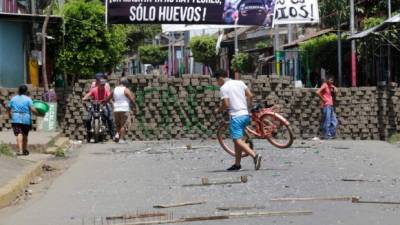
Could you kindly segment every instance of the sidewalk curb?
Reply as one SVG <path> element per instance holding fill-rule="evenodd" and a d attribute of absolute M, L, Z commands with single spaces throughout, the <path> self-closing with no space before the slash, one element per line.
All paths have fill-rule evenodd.
<path fill-rule="evenodd" d="M 63 135 L 61 132 L 55 136 L 48 141 L 47 143 L 41 144 L 29 144 L 28 142 L 28 149 L 31 151 L 29 152 L 38 153 L 47 153 L 47 151 L 49 148 L 54 146 L 55 142 L 59 139 L 63 137 Z M 8 145 L 14 149 L 17 148 L 17 145 L 15 144 L 10 144 Z"/>
<path fill-rule="evenodd" d="M 11 204 L 17 197 L 29 184 L 31 180 L 35 177 L 40 175 L 42 171 L 42 169 L 43 161 L 39 161 L 29 167 L 23 171 L 20 175 L 13 179 L 7 184 L 2 187 L 0 187 L 0 208 L 2 208 Z"/>

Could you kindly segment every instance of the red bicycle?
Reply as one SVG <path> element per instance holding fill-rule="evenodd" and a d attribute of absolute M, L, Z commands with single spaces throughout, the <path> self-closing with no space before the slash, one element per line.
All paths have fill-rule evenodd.
<path fill-rule="evenodd" d="M 245 134 L 245 141 L 253 148 L 251 137 L 262 139 L 266 139 L 273 145 L 279 148 L 289 148 L 292 144 L 294 139 L 293 137 L 293 133 L 289 125 L 289 121 L 277 112 L 279 107 L 275 106 L 269 107 L 264 107 L 263 108 L 261 104 L 257 104 L 251 111 L 251 124 L 246 127 Z M 222 148 L 230 155 L 235 156 L 234 144 L 230 137 L 229 127 L 230 121 L 224 120 L 221 124 L 218 130 L 217 134 L 218 140 Z M 243 157 L 247 156 L 246 152 L 241 154 Z"/>

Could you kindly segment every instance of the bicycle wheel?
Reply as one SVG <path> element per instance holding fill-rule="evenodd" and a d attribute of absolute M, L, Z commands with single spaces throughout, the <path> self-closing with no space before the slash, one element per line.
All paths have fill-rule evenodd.
<path fill-rule="evenodd" d="M 218 130 L 217 135 L 218 140 L 221 146 L 226 152 L 232 156 L 235 156 L 234 142 L 233 141 L 231 138 L 230 134 L 229 123 L 227 122 L 222 122 Z M 248 143 L 253 150 L 253 143 L 249 137 L 249 136 L 246 132 L 245 134 L 245 139 L 246 143 Z M 242 157 L 244 157 L 248 156 L 248 154 L 243 152 L 242 153 Z"/>
<path fill-rule="evenodd" d="M 273 145 L 279 148 L 288 148 L 292 145 L 293 141 L 293 133 L 291 129 L 282 118 L 278 117 L 273 114 L 266 114 L 262 116 L 260 120 L 262 124 L 263 133 L 265 138 Z"/>

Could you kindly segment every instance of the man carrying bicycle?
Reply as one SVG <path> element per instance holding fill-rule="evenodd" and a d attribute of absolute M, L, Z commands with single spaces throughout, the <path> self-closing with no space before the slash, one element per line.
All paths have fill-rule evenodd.
<path fill-rule="evenodd" d="M 221 86 L 220 90 L 220 94 L 222 102 L 220 107 L 216 111 L 216 113 L 220 113 L 229 108 L 230 122 L 230 131 L 231 137 L 235 145 L 235 164 L 226 170 L 230 171 L 241 170 L 241 163 L 242 151 L 248 154 L 252 157 L 254 161 L 255 169 L 258 170 L 261 165 L 261 161 L 262 157 L 258 154 L 246 144 L 243 138 L 245 134 L 245 128 L 250 124 L 250 118 L 249 114 L 248 105 L 251 106 L 253 96 L 251 92 L 247 87 L 243 81 L 236 80 L 232 80 L 228 78 L 226 72 L 222 70 L 217 70 L 215 73 L 216 78 L 219 86 Z"/>

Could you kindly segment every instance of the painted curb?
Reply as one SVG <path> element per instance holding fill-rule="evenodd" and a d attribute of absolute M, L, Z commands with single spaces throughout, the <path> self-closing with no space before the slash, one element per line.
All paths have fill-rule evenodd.
<path fill-rule="evenodd" d="M 43 161 L 39 161 L 24 170 L 20 175 L 13 179 L 7 184 L 2 187 L 0 187 L 0 209 L 9 205 L 16 199 L 18 195 L 22 193 L 29 184 L 31 180 L 35 177 L 40 175 L 42 171 L 42 169 Z"/>

